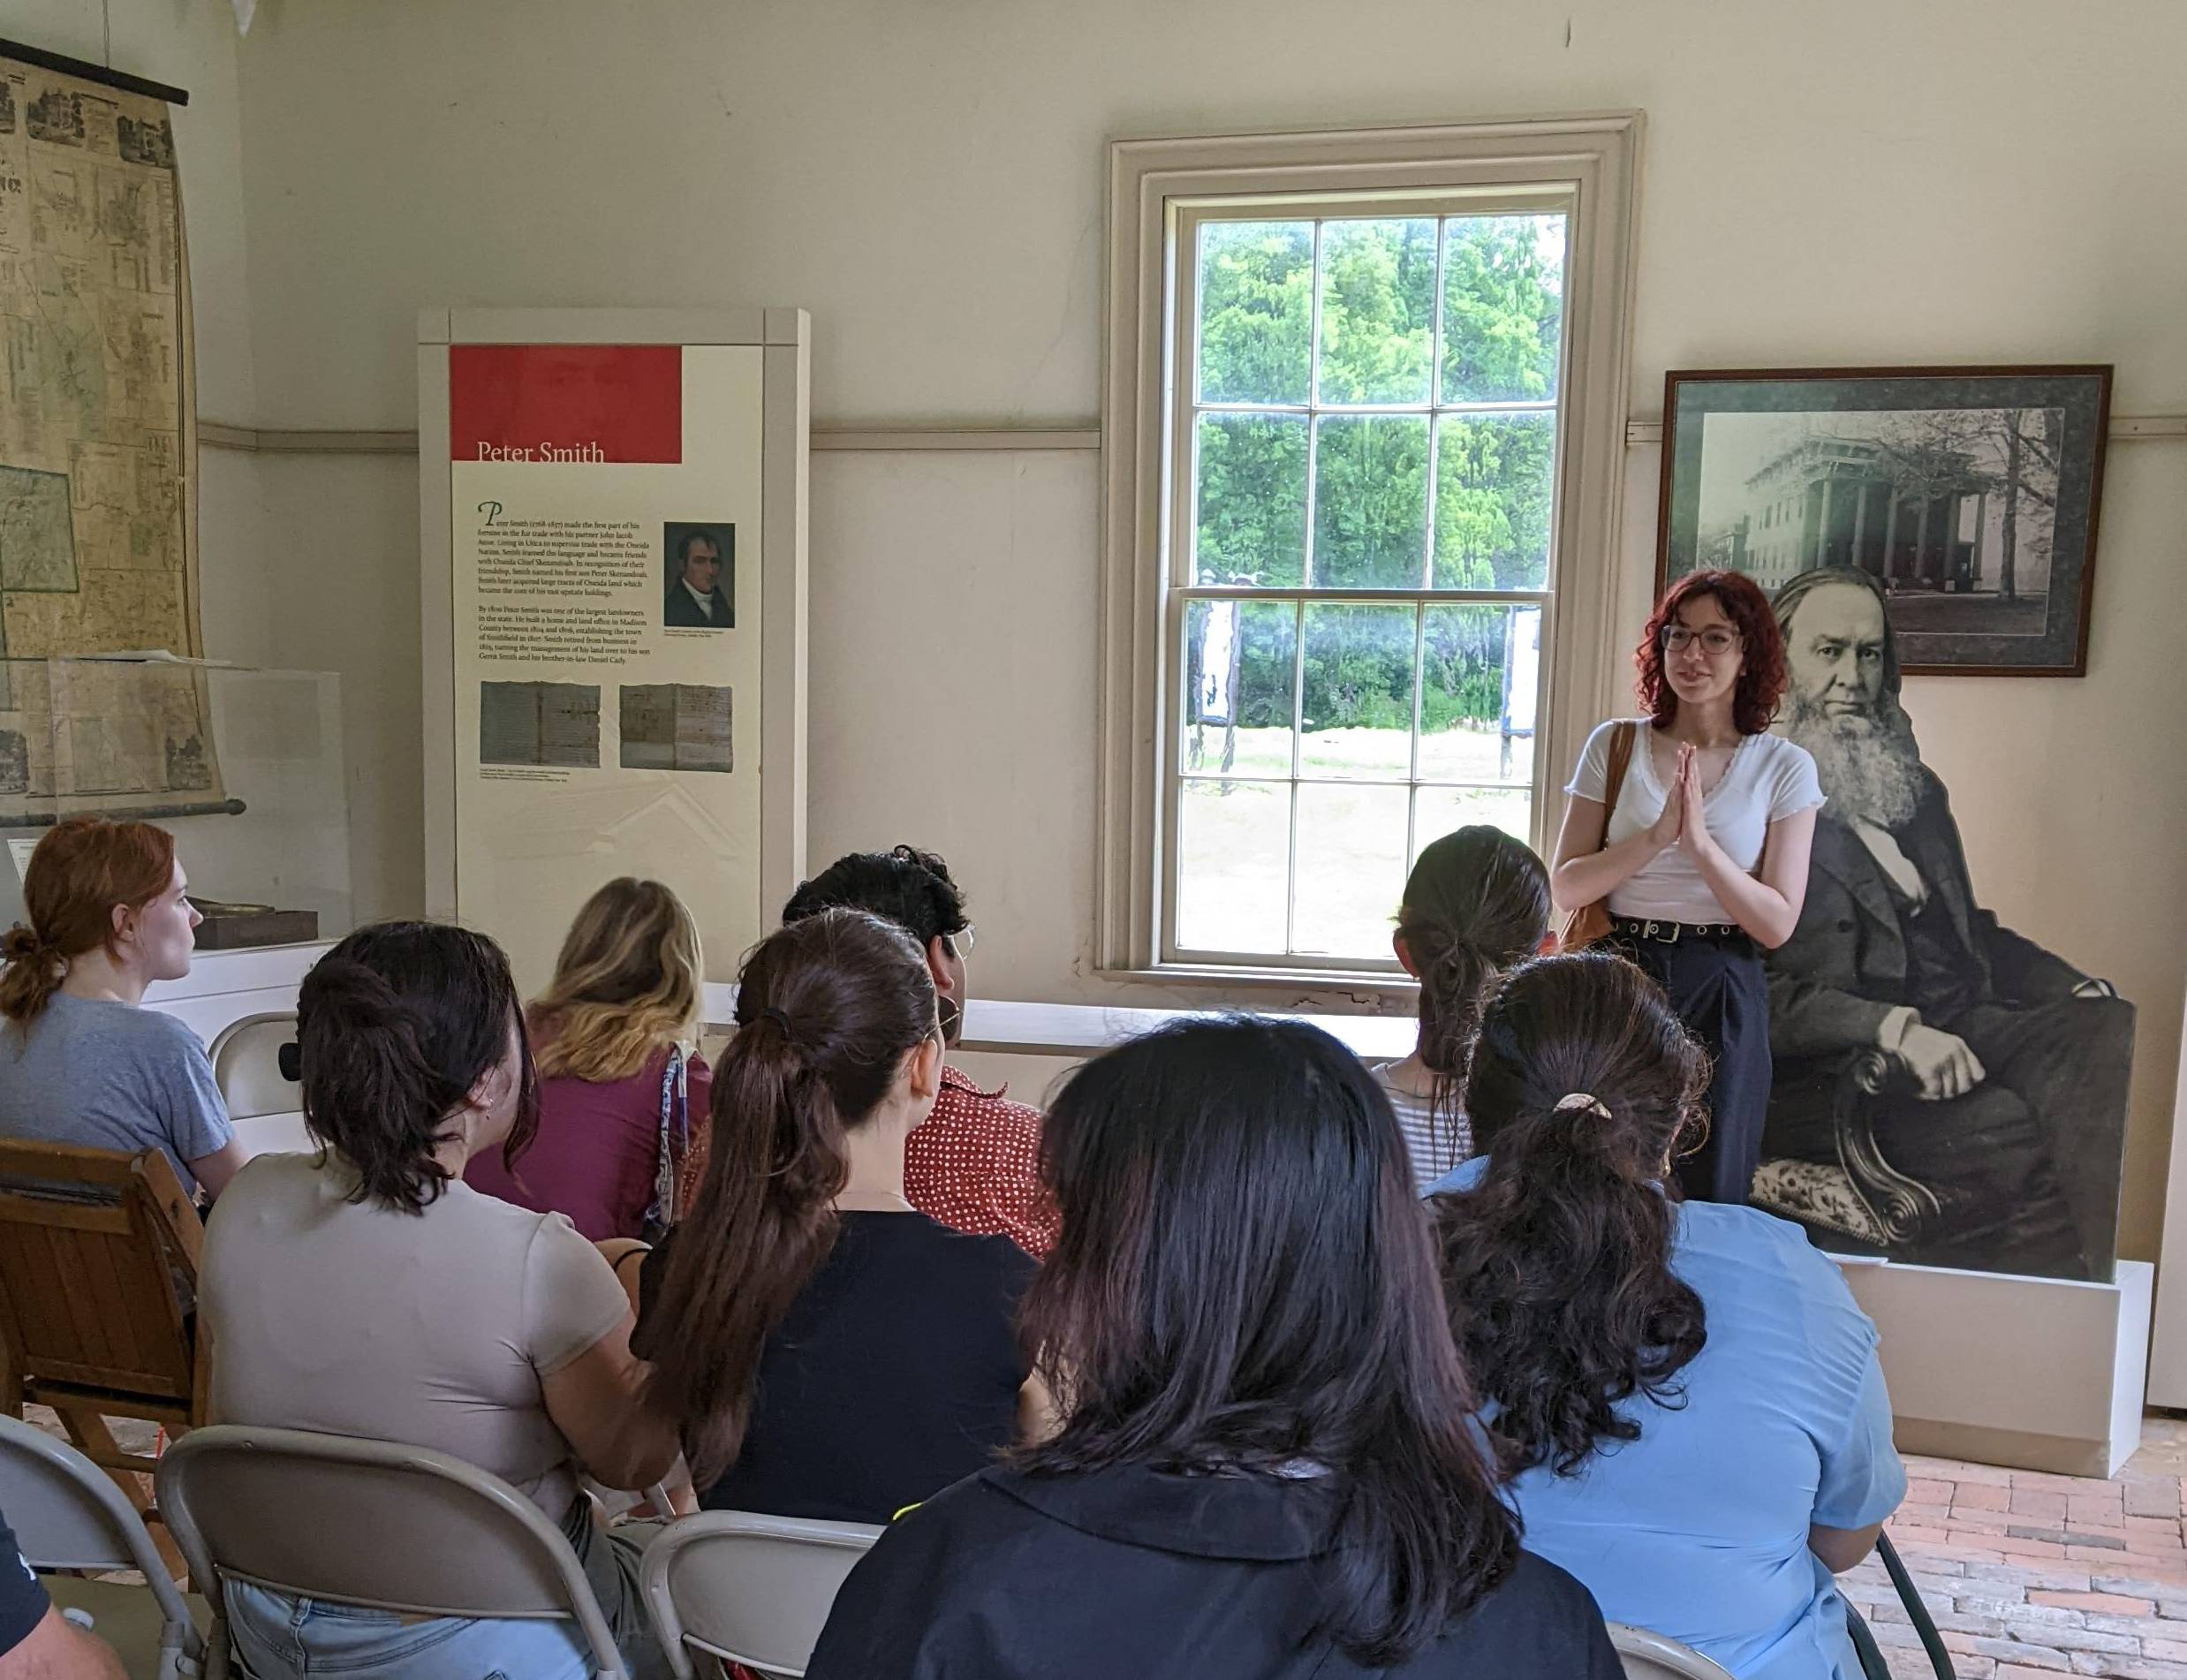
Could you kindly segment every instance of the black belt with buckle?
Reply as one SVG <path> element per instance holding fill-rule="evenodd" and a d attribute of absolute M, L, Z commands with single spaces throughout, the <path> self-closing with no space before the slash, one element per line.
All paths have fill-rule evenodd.
<path fill-rule="evenodd" d="M 1718 941 L 1748 937 L 1737 923 L 1691 924 L 1670 920 L 1620 917 L 1611 919 L 1615 934 L 1631 940 L 1676 945 L 1683 940 Z"/>

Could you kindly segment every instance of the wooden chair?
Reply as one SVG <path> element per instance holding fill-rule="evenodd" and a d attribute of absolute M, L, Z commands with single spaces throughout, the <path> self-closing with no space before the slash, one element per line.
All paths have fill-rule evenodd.
<path fill-rule="evenodd" d="M 10 1141 L 0 1146 L 0 1410 L 19 1418 L 26 1402 L 50 1406 L 78 1448 L 116 1481 L 140 1513 L 151 1509 L 151 1496 L 139 1479 L 156 1468 L 154 1457 L 124 1452 L 107 1426 L 107 1418 L 147 1419 L 178 1437 L 206 1421 L 209 1362 L 207 1337 L 194 1334 L 192 1321 L 203 1235 L 201 1219 L 166 1156 L 155 1148 L 133 1155 L 72 1146 Z"/>

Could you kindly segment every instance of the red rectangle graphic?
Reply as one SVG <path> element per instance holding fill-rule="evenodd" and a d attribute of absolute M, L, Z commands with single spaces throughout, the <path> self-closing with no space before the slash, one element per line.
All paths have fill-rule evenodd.
<path fill-rule="evenodd" d="M 451 460 L 573 463 L 678 463 L 682 460 L 681 345 L 460 344 L 450 347 Z"/>

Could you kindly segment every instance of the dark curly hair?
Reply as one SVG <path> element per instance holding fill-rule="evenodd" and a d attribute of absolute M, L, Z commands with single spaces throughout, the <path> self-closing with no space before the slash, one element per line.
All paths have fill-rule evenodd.
<path fill-rule="evenodd" d="M 1675 1215 L 1666 1169 L 1675 1147 L 1697 1120 L 1708 1063 L 1654 982 L 1619 957 L 1585 953 L 1540 959 L 1515 971 L 1485 1014 L 1470 1068 L 1466 1109 L 1489 1166 L 1475 1187 L 1435 1198 L 1445 1297 L 1460 1355 L 1483 1403 L 1494 1403 L 1487 1426 L 1507 1475 L 1545 1464 L 1561 1476 L 1574 1473 L 1602 1442 L 1637 1440 L 1642 1425 L 1616 1409 L 1637 1393 L 1667 1407 L 1684 1404 L 1676 1377 L 1706 1342 L 1702 1301 L 1669 1267 Z"/>
<path fill-rule="evenodd" d="M 881 916 L 909 930 L 924 950 L 936 938 L 961 933 L 968 925 L 963 893 L 952 878 L 945 860 L 937 854 L 904 844 L 886 852 L 849 853 L 800 886 L 784 906 L 783 919 L 785 926 L 832 908 L 853 908 Z"/>
<path fill-rule="evenodd" d="M 536 1134 L 540 1115 L 537 1079 L 524 1018 L 505 955 L 487 935 L 447 924 L 405 920 L 369 925 L 351 933 L 316 963 L 302 981 L 298 1003 L 299 1064 L 304 1118 L 311 1136 L 337 1151 L 355 1169 L 359 1183 L 352 1201 L 374 1200 L 406 1213 L 420 1214 L 443 1193 L 452 1176 L 434 1158 L 452 1113 L 466 1102 L 481 1079 L 506 1059 L 513 1035 L 517 1056 L 516 1116 L 503 1149 L 503 1163 L 512 1169 Z"/>
<path fill-rule="evenodd" d="M 1767 731 L 1788 685 L 1789 674 L 1782 631 L 1767 597 L 1757 585 L 1742 574 L 1716 569 L 1693 571 L 1674 582 L 1657 603 L 1635 653 L 1638 698 L 1659 727 L 1669 724 L 1679 702 L 1665 677 L 1662 635 L 1683 607 L 1702 595 L 1714 597 L 1741 638 L 1743 666 L 1733 697 L 1734 724 L 1743 736 Z"/>

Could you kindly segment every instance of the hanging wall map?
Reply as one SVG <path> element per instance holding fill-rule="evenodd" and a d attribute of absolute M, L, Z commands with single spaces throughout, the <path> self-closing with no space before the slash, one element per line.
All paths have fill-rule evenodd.
<path fill-rule="evenodd" d="M 170 113 L 163 103 L 0 57 L 0 826 L 90 810 L 178 815 L 224 808 L 203 678 L 189 665 L 75 663 L 78 656 L 159 650 L 187 659 L 201 654 L 193 500 L 194 446 L 187 276 Z"/>

